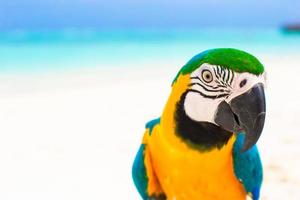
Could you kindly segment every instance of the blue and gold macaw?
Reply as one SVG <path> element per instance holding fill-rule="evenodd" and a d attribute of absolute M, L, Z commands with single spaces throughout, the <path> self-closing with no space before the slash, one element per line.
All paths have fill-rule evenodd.
<path fill-rule="evenodd" d="M 262 166 L 256 144 L 264 125 L 266 108 L 264 91 L 265 79 L 265 73 L 263 65 L 253 56 L 245 52 L 235 49 L 220 48 L 206 51 L 195 56 L 185 65 L 181 69 L 173 81 L 172 90 L 161 117 L 147 123 L 143 140 L 135 159 L 132 172 L 135 185 L 142 198 L 146 200 L 161 200 L 165 199 L 172 200 L 244 200 L 248 196 L 255 200 L 259 199 L 262 177 Z"/>

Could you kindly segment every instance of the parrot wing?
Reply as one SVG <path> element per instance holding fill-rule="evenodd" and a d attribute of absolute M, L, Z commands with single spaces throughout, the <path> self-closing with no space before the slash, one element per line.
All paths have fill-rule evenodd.
<path fill-rule="evenodd" d="M 238 134 L 237 139 L 234 145 L 233 151 L 233 155 L 234 171 L 236 176 L 242 183 L 244 187 L 247 192 L 252 198 L 253 200 L 257 200 L 259 199 L 260 191 L 261 186 L 263 177 L 263 172 L 262 165 L 257 147 L 256 145 L 247 151 L 243 153 L 241 151 L 243 144 L 244 138 L 244 134 Z"/>
<path fill-rule="evenodd" d="M 144 200 L 165 200 L 166 198 L 160 186 L 154 171 L 151 164 L 150 153 L 150 152 L 147 145 L 147 140 L 149 136 L 150 138 L 154 127 L 161 122 L 159 118 L 146 123 L 146 131 L 144 135 L 143 142 L 140 147 L 138 151 L 133 164 L 132 173 L 133 180 L 136 187 L 138 191 Z"/>

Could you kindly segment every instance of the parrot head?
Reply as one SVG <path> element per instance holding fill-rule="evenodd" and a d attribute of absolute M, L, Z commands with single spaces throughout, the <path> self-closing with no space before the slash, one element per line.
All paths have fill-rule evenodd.
<path fill-rule="evenodd" d="M 218 147 L 222 146 L 230 138 L 232 134 L 245 133 L 245 138 L 242 151 L 246 151 L 256 144 L 262 132 L 265 120 L 265 112 L 266 110 L 264 88 L 265 84 L 265 73 L 264 68 L 257 58 L 243 51 L 229 48 L 221 48 L 208 50 L 197 55 L 181 68 L 173 82 L 173 93 L 179 93 L 180 97 L 176 103 L 175 114 L 176 133 L 191 143 L 198 143 L 207 144 L 206 146 L 210 147 L 214 144 Z M 179 88 L 181 88 L 181 92 L 175 91 Z"/>

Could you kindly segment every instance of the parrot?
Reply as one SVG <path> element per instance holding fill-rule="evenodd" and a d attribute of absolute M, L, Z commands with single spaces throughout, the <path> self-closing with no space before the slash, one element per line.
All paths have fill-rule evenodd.
<path fill-rule="evenodd" d="M 140 146 L 133 162 L 132 176 L 135 187 L 143 200 L 242 200 L 249 199 L 258 200 L 263 179 L 263 168 L 258 149 L 256 144 L 264 127 L 266 111 L 265 89 L 266 81 L 266 74 L 263 64 L 254 56 L 244 51 L 233 48 L 216 48 L 207 50 L 196 55 L 181 68 L 173 80 L 170 94 L 160 117 L 146 123 L 146 129 Z"/>

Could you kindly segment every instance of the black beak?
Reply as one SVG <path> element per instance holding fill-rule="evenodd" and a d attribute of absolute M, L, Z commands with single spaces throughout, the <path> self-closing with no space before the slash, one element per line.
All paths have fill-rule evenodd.
<path fill-rule="evenodd" d="M 253 86 L 250 90 L 243 94 L 232 99 L 229 104 L 224 101 L 219 104 L 218 110 L 215 117 L 215 122 L 220 126 L 226 130 L 231 131 L 237 133 L 241 131 L 244 131 L 246 135 L 243 146 L 242 151 L 244 152 L 251 148 L 258 140 L 264 127 L 266 106 L 265 101 L 264 89 L 263 85 L 260 83 Z"/>

